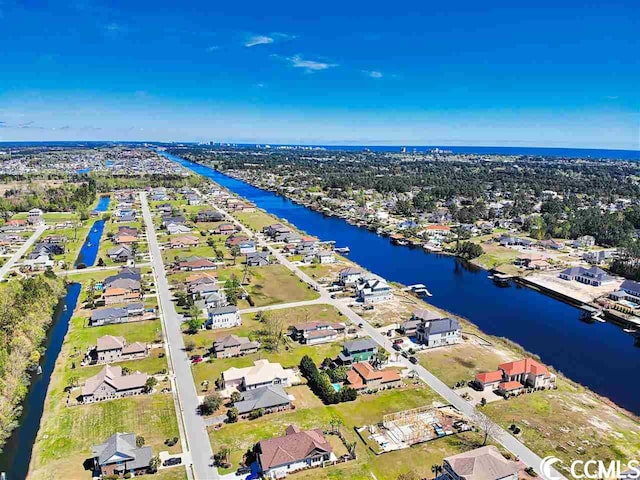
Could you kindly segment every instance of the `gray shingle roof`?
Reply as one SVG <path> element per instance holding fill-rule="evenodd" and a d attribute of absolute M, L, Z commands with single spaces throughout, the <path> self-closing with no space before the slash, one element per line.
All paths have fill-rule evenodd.
<path fill-rule="evenodd" d="M 151 447 L 147 446 L 139 448 L 136 447 L 136 435 L 133 433 L 118 433 L 111 435 L 102 445 L 93 446 L 93 454 L 98 460 L 99 465 L 106 465 L 120 461 L 127 461 L 127 469 L 136 469 L 148 466 L 153 455 Z"/>
<path fill-rule="evenodd" d="M 267 409 L 289 404 L 290 400 L 287 394 L 280 385 L 272 385 L 246 391 L 242 393 L 241 401 L 235 403 L 234 406 L 240 414 L 248 413 L 259 408 Z"/>

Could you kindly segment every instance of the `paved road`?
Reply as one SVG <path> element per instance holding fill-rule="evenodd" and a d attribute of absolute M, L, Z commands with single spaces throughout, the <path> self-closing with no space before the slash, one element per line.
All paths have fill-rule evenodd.
<path fill-rule="evenodd" d="M 411 369 L 428 385 L 448 402 L 469 417 L 484 425 L 490 423 L 491 436 L 499 443 L 527 465 L 532 467 L 544 480 L 550 480 L 540 472 L 541 458 L 508 432 L 490 420 L 430 372 L 420 365 L 415 365 L 401 356 L 397 361 L 407 368 Z M 261 234 L 256 235 L 221 208 L 213 206 L 228 217 L 248 235 L 256 238 L 258 246 L 266 246 L 272 254 L 284 265 L 292 271 L 300 278 L 318 290 L 321 295 L 320 299 L 313 301 L 317 303 L 326 303 L 332 305 L 353 323 L 357 325 L 362 324 L 362 329 L 382 347 L 391 354 L 397 354 L 392 348 L 391 342 L 349 307 L 338 300 L 332 299 L 329 293 L 314 280 L 284 256 L 269 245 Z M 556 478 L 566 478 L 553 468 L 551 473 Z"/>
<path fill-rule="evenodd" d="M 153 269 L 156 279 L 157 292 L 166 334 L 169 354 L 175 377 L 175 385 L 179 400 L 181 414 L 192 462 L 193 469 L 196 480 L 216 480 L 220 478 L 216 468 L 212 466 L 212 450 L 204 421 L 197 411 L 199 404 L 190 362 L 184 348 L 184 344 L 180 326 L 180 321 L 174 305 L 169 287 L 163 262 L 155 231 L 146 193 L 141 193 L 141 203 L 147 234 Z"/>
<path fill-rule="evenodd" d="M 27 251 L 38 239 L 45 230 L 48 227 L 44 224 L 39 226 L 38 226 L 34 233 L 27 240 L 11 257 L 0 269 L 0 279 L 4 278 L 10 270 L 15 264 Z"/>

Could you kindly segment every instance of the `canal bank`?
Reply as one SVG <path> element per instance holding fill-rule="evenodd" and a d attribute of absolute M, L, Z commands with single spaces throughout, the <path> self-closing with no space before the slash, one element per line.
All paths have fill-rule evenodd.
<path fill-rule="evenodd" d="M 105 225 L 105 220 L 101 219 L 95 221 L 91 227 L 83 244 L 76 260 L 74 264 L 75 268 L 92 267 L 95 263 Z M 104 212 L 108 209 L 110 201 L 110 196 L 101 196 L 98 202 L 95 212 Z"/>
<path fill-rule="evenodd" d="M 335 240 L 337 245 L 350 247 L 350 259 L 386 279 L 407 285 L 424 283 L 432 294 L 429 303 L 467 319 L 488 334 L 507 338 L 539 356 L 546 363 L 561 371 L 564 375 L 636 414 L 640 414 L 640 397 L 627 386 L 630 378 L 634 378 L 640 370 L 640 350 L 634 346 L 634 338 L 613 325 L 604 322 L 591 324 L 581 321 L 582 310 L 523 286 L 511 283 L 505 288 L 497 285 L 489 279 L 486 271 L 451 256 L 426 253 L 422 250 L 393 245 L 388 240 L 368 230 L 351 225 L 339 218 L 325 216 L 273 193 L 262 190 L 203 165 L 197 164 L 161 151 L 165 156 L 202 175 L 252 202 L 272 215 L 285 219 L 310 234 L 324 240 Z"/>
<path fill-rule="evenodd" d="M 39 428 L 50 380 L 59 354 L 81 291 L 81 284 L 73 283 L 67 286 L 66 296 L 61 299 L 55 309 L 52 322 L 44 344 L 45 351 L 38 366 L 42 369 L 40 374 L 34 373 L 29 390 L 22 404 L 22 412 L 18 421 L 19 426 L 14 430 L 5 445 L 0 456 L 0 472 L 5 472 L 8 480 L 20 480 L 26 478 L 31 457 L 32 450 Z"/>

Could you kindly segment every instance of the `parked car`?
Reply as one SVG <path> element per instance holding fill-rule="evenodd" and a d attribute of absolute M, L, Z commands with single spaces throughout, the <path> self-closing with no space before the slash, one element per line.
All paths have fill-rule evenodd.
<path fill-rule="evenodd" d="M 401 351 L 401 347 L 400 344 L 398 344 L 394 343 L 393 345 L 393 349 L 397 351 Z"/>
<path fill-rule="evenodd" d="M 246 466 L 244 467 L 239 467 L 235 474 L 237 476 L 239 476 L 251 473 L 251 468 Z"/>
<path fill-rule="evenodd" d="M 364 324 L 363 323 L 359 323 L 358 326 L 359 328 L 363 328 Z"/>
<path fill-rule="evenodd" d="M 201 355 L 195 355 L 191 357 L 191 361 L 193 365 L 194 364 L 200 363 L 204 360 L 203 359 Z"/>
<path fill-rule="evenodd" d="M 179 457 L 171 457 L 173 458 L 169 458 L 163 462 L 163 466 L 167 467 L 168 466 L 172 466 L 179 465 L 182 463 L 182 459 Z"/>
<path fill-rule="evenodd" d="M 394 345 L 399 345 L 403 343 L 405 341 L 401 338 L 397 338 L 399 339 L 395 339 L 393 342 Z"/>
<path fill-rule="evenodd" d="M 411 363 L 416 364 L 418 363 L 418 359 L 414 356 L 411 356 L 409 359 L 409 360 Z"/>

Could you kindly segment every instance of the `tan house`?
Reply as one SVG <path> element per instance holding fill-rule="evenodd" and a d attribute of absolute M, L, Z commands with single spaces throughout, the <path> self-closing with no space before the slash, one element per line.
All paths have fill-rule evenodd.
<path fill-rule="evenodd" d="M 518 473 L 520 470 L 520 466 L 518 462 L 505 459 L 495 446 L 490 445 L 466 452 L 444 458 L 443 470 L 447 478 L 453 480 L 518 480 Z"/>
<path fill-rule="evenodd" d="M 97 339 L 97 342 L 89 354 L 92 363 L 106 363 L 143 358 L 148 355 L 148 347 L 145 343 L 139 342 L 135 342 L 128 344 L 125 338 L 120 336 L 105 335 Z"/>
<path fill-rule="evenodd" d="M 392 388 L 402 386 L 401 378 L 396 369 L 391 369 L 375 370 L 369 362 L 358 362 L 353 364 L 351 369 L 347 374 L 347 378 L 345 385 L 358 390 L 379 390 L 385 388 Z"/>
<path fill-rule="evenodd" d="M 525 388 L 531 388 L 538 389 L 555 387 L 556 381 L 556 375 L 550 372 L 546 366 L 530 358 L 505 363 L 498 365 L 498 370 L 490 372 L 485 372 L 477 374 L 474 381 L 475 387 L 482 391 L 487 390 L 497 390 L 502 394 L 514 394 L 519 392 Z"/>
<path fill-rule="evenodd" d="M 170 239 L 170 248 L 185 248 L 197 246 L 199 242 L 198 238 L 192 235 L 180 235 L 182 236 L 175 237 Z"/>
<path fill-rule="evenodd" d="M 143 394 L 145 390 L 145 386 L 149 376 L 143 373 L 137 372 L 126 375 L 122 375 L 122 367 L 106 365 L 98 374 L 92 377 L 88 378 L 82 388 L 81 399 L 82 403 L 93 403 L 101 401 Z"/>
<path fill-rule="evenodd" d="M 140 300 L 141 296 L 140 292 L 132 290 L 128 288 L 123 288 L 114 287 L 110 288 L 106 288 L 103 294 L 103 298 L 106 305 L 110 305 L 114 304 L 132 302 Z"/>
<path fill-rule="evenodd" d="M 219 339 L 213 344 L 214 354 L 216 358 L 227 358 L 240 356 L 257 352 L 260 346 L 259 342 L 253 342 L 245 337 L 239 337 L 235 335 L 228 335 Z"/>

